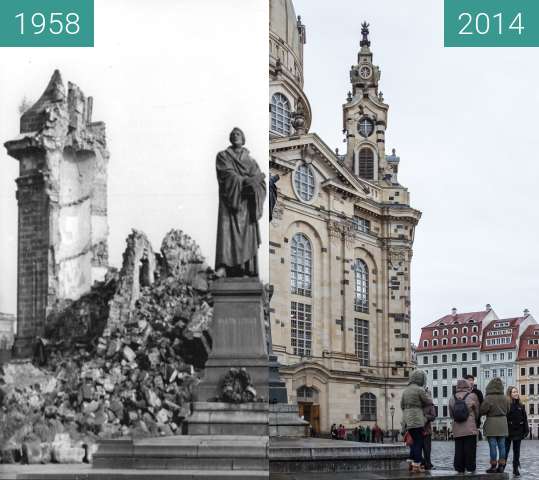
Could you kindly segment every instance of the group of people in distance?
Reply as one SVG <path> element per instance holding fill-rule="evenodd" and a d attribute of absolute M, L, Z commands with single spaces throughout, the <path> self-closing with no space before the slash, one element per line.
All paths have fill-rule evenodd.
<path fill-rule="evenodd" d="M 495 377 L 488 383 L 484 398 L 482 393 L 475 385 L 475 378 L 468 374 L 464 379 L 458 380 L 455 393 L 449 400 L 449 413 L 452 419 L 452 429 L 455 446 L 453 466 L 458 473 L 476 472 L 476 460 L 477 440 L 482 417 L 486 417 L 483 427 L 483 433 L 489 443 L 490 457 L 490 467 L 486 473 L 504 472 L 511 445 L 513 446 L 513 475 L 519 476 L 521 440 L 529 435 L 529 427 L 525 407 L 520 401 L 518 389 L 510 386 L 504 395 L 502 379 Z M 424 372 L 417 370 L 412 373 L 408 386 L 401 397 L 401 405 L 403 416 L 403 429 L 406 443 L 410 445 L 411 471 L 420 472 L 433 468 L 430 459 L 431 422 L 437 417 L 432 398 L 426 387 L 426 377 Z"/>
<path fill-rule="evenodd" d="M 332 440 L 346 440 L 348 439 L 359 442 L 378 443 L 383 443 L 384 431 L 375 423 L 374 427 L 367 426 L 361 426 L 357 427 L 351 432 L 351 436 L 348 434 L 346 428 L 341 423 L 338 427 L 336 424 L 332 424 L 330 432 Z"/>

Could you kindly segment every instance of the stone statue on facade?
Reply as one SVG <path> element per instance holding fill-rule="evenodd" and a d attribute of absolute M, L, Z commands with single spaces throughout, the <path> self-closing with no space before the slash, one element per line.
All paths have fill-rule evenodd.
<path fill-rule="evenodd" d="M 273 218 L 273 211 L 277 202 L 277 185 L 276 185 L 280 178 L 280 175 L 270 175 L 269 186 L 269 221 L 271 222 Z"/>
<path fill-rule="evenodd" d="M 216 161 L 216 170 L 219 187 L 219 204 L 216 251 L 216 274 L 221 277 L 242 277 L 246 276 L 257 277 L 258 273 L 257 251 L 261 241 L 258 222 L 262 216 L 266 192 L 265 174 L 261 171 L 257 163 L 250 155 L 248 150 L 244 147 L 245 141 L 245 136 L 242 130 L 236 127 L 232 131 L 229 138 L 231 145 L 225 150 L 218 153 Z"/>

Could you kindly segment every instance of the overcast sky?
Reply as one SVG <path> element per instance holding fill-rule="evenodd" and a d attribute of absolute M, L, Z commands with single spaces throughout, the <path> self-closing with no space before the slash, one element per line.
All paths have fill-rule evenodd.
<path fill-rule="evenodd" d="M 234 125 L 243 128 L 247 138 L 247 147 L 262 169 L 267 172 L 268 132 L 267 90 L 268 83 L 267 34 L 268 3 L 264 0 L 161 0 L 154 2 L 139 0 L 95 0 L 95 48 L 58 49 L 0 48 L 0 175 L 0 312 L 16 313 L 17 204 L 15 198 L 15 180 L 18 175 L 18 162 L 6 154 L 3 143 L 16 137 L 19 125 L 18 107 L 24 97 L 36 101 L 44 90 L 55 68 L 60 69 L 65 83 L 69 80 L 79 85 L 85 94 L 94 97 L 94 119 L 106 122 L 110 154 L 108 185 L 108 211 L 110 264 L 120 267 L 126 238 L 132 227 L 145 231 L 157 251 L 165 233 L 172 228 L 179 228 L 190 234 L 200 245 L 210 265 L 214 264 L 218 197 L 215 175 L 215 155 L 228 145 L 228 134 Z M 262 248 L 260 262 L 262 279 L 268 280 L 268 248 Z M 267 246 L 268 221 L 266 216 L 261 222 L 264 241 Z"/>
<path fill-rule="evenodd" d="M 417 342 L 421 327 L 448 313 L 455 307 L 461 312 L 482 310 L 489 302 L 500 317 L 519 316 L 526 307 L 539 319 L 539 266 L 537 192 L 539 178 L 538 131 L 539 90 L 537 86 L 539 50 L 534 48 L 484 48 L 452 49 L 443 47 L 443 0 L 381 0 L 373 1 L 343 0 L 294 0 L 295 8 L 308 29 L 305 49 L 305 88 L 313 110 L 312 131 L 318 133 L 328 145 L 344 150 L 342 130 L 342 106 L 349 88 L 349 68 L 357 59 L 361 21 L 370 22 L 374 62 L 382 69 L 381 88 L 390 107 L 386 143 L 388 154 L 393 147 L 401 157 L 399 181 L 411 191 L 412 206 L 422 211 L 423 216 L 417 228 L 412 267 L 412 339 Z"/>

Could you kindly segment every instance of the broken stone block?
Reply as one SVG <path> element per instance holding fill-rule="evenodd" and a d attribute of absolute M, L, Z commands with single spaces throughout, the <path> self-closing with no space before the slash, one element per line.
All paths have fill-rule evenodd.
<path fill-rule="evenodd" d="M 85 456 L 85 449 L 80 447 L 73 447 L 61 444 L 62 445 L 53 445 L 52 450 L 52 458 L 55 462 L 60 463 L 66 464 L 77 463 L 82 463 Z"/>
<path fill-rule="evenodd" d="M 123 351 L 122 349 L 123 356 L 126 361 L 130 363 L 134 361 L 136 357 L 136 355 L 134 351 L 128 346 L 124 346 Z"/>
<path fill-rule="evenodd" d="M 171 412 L 165 409 L 160 409 L 157 413 L 155 417 L 158 423 L 163 424 L 167 423 L 169 419 L 172 415 Z"/>

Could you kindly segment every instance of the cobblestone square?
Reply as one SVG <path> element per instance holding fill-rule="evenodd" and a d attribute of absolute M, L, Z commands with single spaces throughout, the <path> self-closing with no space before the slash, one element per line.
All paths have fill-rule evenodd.
<path fill-rule="evenodd" d="M 521 478 L 526 479 L 539 479 L 539 441 L 535 440 L 524 440 L 521 446 Z M 432 444 L 432 461 L 437 469 L 446 469 L 453 470 L 454 441 L 434 441 Z M 486 440 L 478 442 L 477 459 L 477 472 L 484 472 L 489 466 L 489 448 Z M 510 474 L 512 474 L 512 450 L 511 449 L 506 470 Z"/>

